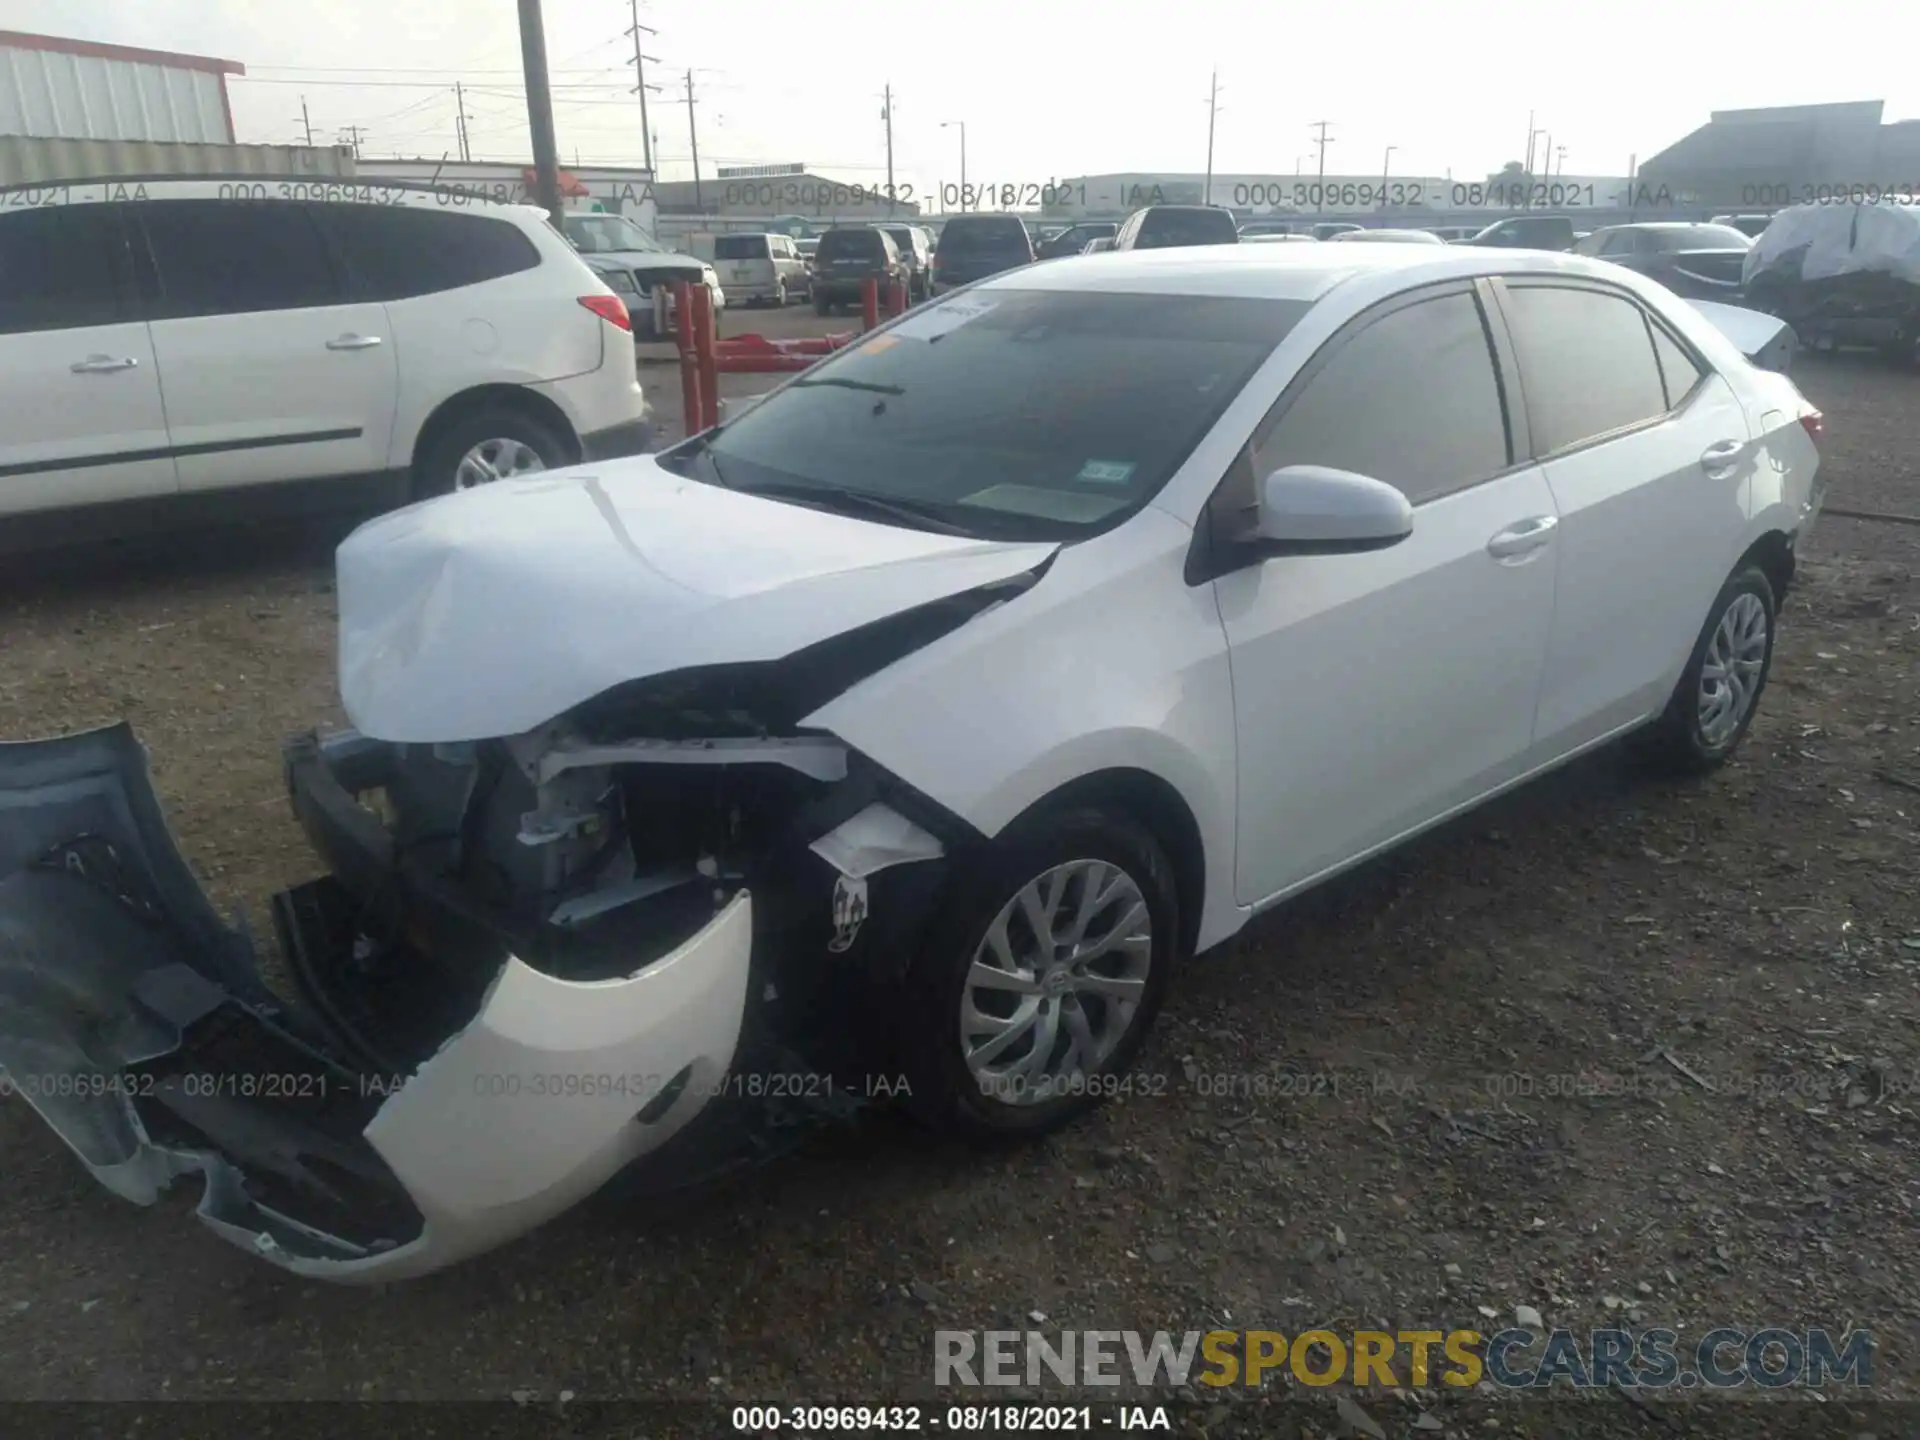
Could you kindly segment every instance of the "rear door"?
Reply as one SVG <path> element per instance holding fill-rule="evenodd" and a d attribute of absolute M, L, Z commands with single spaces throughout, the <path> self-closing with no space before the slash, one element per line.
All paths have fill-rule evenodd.
<path fill-rule="evenodd" d="M 1470 283 L 1458 282 L 1402 296 L 1362 316 L 1324 346 L 1264 421 L 1213 504 L 1235 506 L 1234 486 L 1250 500 L 1255 479 L 1287 465 L 1327 465 L 1371 476 L 1400 488 L 1414 508 L 1413 533 L 1398 545 L 1367 553 L 1269 558 L 1214 581 L 1229 644 L 1238 745 L 1237 899 L 1250 904 L 1277 897 L 1523 774 L 1555 602 L 1554 505 L 1540 468 L 1526 458 L 1524 435 L 1509 436 L 1505 397 L 1479 295 Z"/>
<path fill-rule="evenodd" d="M 0 516 L 174 493 L 177 486 L 153 348 L 134 293 L 121 207 L 110 203 L 0 207 Z"/>
<path fill-rule="evenodd" d="M 386 469 L 396 401 L 397 357 L 380 303 L 350 299 L 339 266 L 308 204 L 217 199 L 154 199 L 128 209 L 148 257 L 152 340 L 167 407 L 168 428 L 183 492 L 363 474 Z"/>
<path fill-rule="evenodd" d="M 1729 383 L 1627 293 L 1596 282 L 1509 277 L 1493 285 L 1515 349 L 1534 448 L 1559 512 L 1559 589 L 1537 725 L 1541 750 L 1550 757 L 1599 738 L 1661 709 L 1730 565 L 1746 520 L 1745 496 L 1758 462 L 1744 409 Z"/>

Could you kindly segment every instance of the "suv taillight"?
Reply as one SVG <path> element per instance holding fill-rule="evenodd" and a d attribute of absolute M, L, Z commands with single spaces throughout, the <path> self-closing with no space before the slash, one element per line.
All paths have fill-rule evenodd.
<path fill-rule="evenodd" d="M 578 303 L 618 328 L 631 334 L 632 324 L 628 308 L 619 296 L 610 294 L 580 296 Z"/>
<path fill-rule="evenodd" d="M 1798 417 L 1803 428 L 1818 449 L 1824 438 L 1824 418 L 1823 413 L 1809 406 Z"/>

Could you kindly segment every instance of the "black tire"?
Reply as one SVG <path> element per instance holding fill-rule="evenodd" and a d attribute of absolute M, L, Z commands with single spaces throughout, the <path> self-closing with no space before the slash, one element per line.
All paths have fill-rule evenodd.
<path fill-rule="evenodd" d="M 929 929 L 930 944 L 912 963 L 906 980 L 898 1060 L 910 1086 L 910 1109 L 924 1124 L 978 1139 L 1040 1135 L 1060 1127 L 1099 1103 L 1133 1066 L 1164 996 L 1179 951 L 1180 909 L 1172 868 L 1159 844 L 1143 827 L 1120 813 L 1084 806 L 1044 813 L 995 844 L 990 857 L 961 874 Z M 971 1072 L 959 1038 L 961 1007 L 974 954 L 1000 910 L 1030 882 L 1074 860 L 1099 860 L 1119 868 L 1139 888 L 1151 921 L 1150 961 L 1138 1004 L 1116 1046 L 1080 1083 L 1056 1086 L 1062 1092 L 1020 1104 L 1001 1097 Z"/>
<path fill-rule="evenodd" d="M 438 435 L 423 456 L 414 476 L 413 497 L 421 500 L 455 491 L 457 470 L 464 456 L 474 447 L 490 439 L 516 439 L 539 456 L 543 468 L 552 469 L 572 462 L 569 444 L 546 423 L 525 412 L 510 407 L 474 411 L 456 419 Z"/>
<path fill-rule="evenodd" d="M 1757 713 L 1770 671 L 1775 642 L 1778 600 L 1768 576 L 1758 566 L 1748 565 L 1735 572 L 1718 593 L 1664 714 L 1640 737 L 1643 754 L 1656 768 L 1674 775 L 1704 775 L 1724 765 L 1737 749 Z M 1729 734 L 1710 738 L 1703 727 L 1701 714 L 1702 690 L 1709 654 L 1723 621 L 1745 595 L 1757 599 L 1765 618 L 1765 647 L 1744 713 Z"/>
<path fill-rule="evenodd" d="M 825 317 L 831 313 L 831 305 L 826 296 L 816 293 L 813 297 L 813 305 L 816 315 Z"/>

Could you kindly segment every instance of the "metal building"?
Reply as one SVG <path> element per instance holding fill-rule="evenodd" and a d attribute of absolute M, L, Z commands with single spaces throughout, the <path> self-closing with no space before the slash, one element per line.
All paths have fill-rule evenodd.
<path fill-rule="evenodd" d="M 226 75 L 245 73 L 243 65 L 227 60 L 19 32 L 0 30 L 0 135 L 89 140 L 231 145 L 235 139 Z"/>

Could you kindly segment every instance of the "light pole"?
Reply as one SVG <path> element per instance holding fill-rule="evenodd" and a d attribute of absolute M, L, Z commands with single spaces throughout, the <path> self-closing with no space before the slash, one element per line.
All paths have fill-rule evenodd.
<path fill-rule="evenodd" d="M 1211 205 L 1211 182 L 1212 176 L 1216 117 L 1218 108 L 1217 101 L 1219 87 L 1215 70 L 1211 79 L 1209 102 L 1209 121 L 1205 186 L 1202 205 Z"/>
<path fill-rule="evenodd" d="M 966 148 L 966 122 L 957 120 L 940 121 L 941 128 L 958 127 L 960 139 L 960 207 L 963 212 L 968 208 Z M 945 208 L 943 195 L 941 208 Z"/>
<path fill-rule="evenodd" d="M 1398 147 L 1390 145 L 1385 148 L 1383 159 L 1382 182 L 1380 207 L 1383 212 L 1387 206 L 1387 190 L 1391 156 Z"/>

